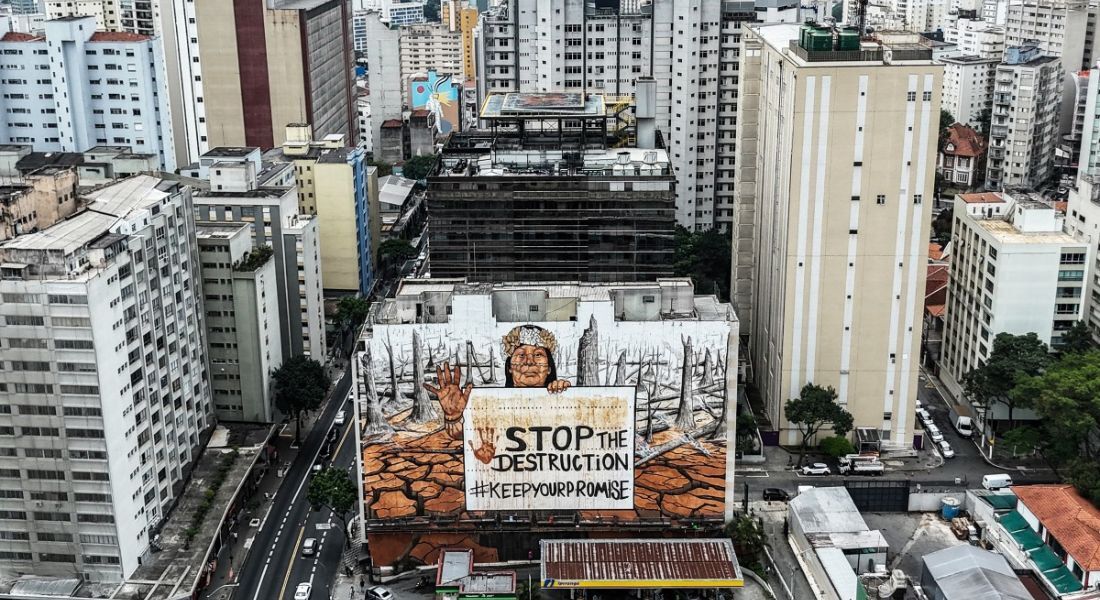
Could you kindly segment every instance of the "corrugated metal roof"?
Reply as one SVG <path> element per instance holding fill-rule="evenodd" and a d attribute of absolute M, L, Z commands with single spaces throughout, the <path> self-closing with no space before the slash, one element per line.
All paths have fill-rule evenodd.
<path fill-rule="evenodd" d="M 729 539 L 662 539 L 658 540 L 542 540 L 543 579 L 604 581 L 659 580 L 725 580 L 740 579 L 741 575 L 732 543 Z"/>

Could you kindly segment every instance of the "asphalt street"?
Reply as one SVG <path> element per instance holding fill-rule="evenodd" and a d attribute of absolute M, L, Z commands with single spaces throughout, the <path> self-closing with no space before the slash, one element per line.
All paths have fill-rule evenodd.
<path fill-rule="evenodd" d="M 331 390 L 329 400 L 300 448 L 255 536 L 251 552 L 241 570 L 234 599 L 242 600 L 292 599 L 297 584 L 309 581 L 313 586 L 311 598 L 321 600 L 329 599 L 329 590 L 339 565 L 345 541 L 340 522 L 326 510 L 312 511 L 306 498 L 311 466 L 317 461 L 339 410 L 348 410 L 348 417 L 343 427 L 336 427 L 336 448 L 331 459 L 331 466 L 346 469 L 352 466 L 357 445 L 353 434 L 352 412 L 345 400 L 350 386 L 350 368 Z M 313 557 L 301 557 L 301 545 L 306 538 L 316 538 L 319 546 Z"/>
<path fill-rule="evenodd" d="M 979 453 L 973 441 L 960 437 L 951 423 L 947 405 L 933 381 L 921 372 L 918 397 L 924 408 L 931 413 L 936 424 L 957 455 L 953 458 L 944 459 L 941 467 L 918 470 L 900 470 L 888 466 L 885 475 L 871 478 L 875 480 L 904 480 L 916 482 L 930 490 L 962 490 L 980 486 L 982 475 L 1004 471 L 985 462 Z M 793 496 L 799 486 L 834 486 L 843 485 L 846 478 L 838 475 L 824 476 L 804 476 L 787 468 L 785 464 L 766 463 L 758 467 L 738 465 L 736 499 L 740 507 L 747 483 L 750 501 L 761 500 L 764 488 L 778 488 L 786 490 Z M 1047 471 L 1016 471 L 1009 472 L 1015 482 L 1020 484 L 1058 482 L 1057 478 Z M 851 476 L 855 479 L 864 479 L 866 476 Z"/>

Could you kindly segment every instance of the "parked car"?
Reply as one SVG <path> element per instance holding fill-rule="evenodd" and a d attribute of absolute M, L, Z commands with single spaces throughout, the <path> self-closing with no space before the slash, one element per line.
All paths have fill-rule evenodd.
<path fill-rule="evenodd" d="M 813 475 L 817 476 L 824 475 L 830 475 L 832 470 L 824 463 L 814 463 L 812 464 L 803 466 L 801 470 L 803 475 Z"/>
<path fill-rule="evenodd" d="M 790 497 L 789 493 L 782 489 L 778 488 L 767 488 L 763 490 L 763 499 L 766 501 L 789 501 Z"/>
<path fill-rule="evenodd" d="M 937 426 L 929 424 L 930 425 L 926 425 L 926 431 L 931 439 L 934 443 L 938 444 L 944 440 L 944 436 Z"/>
<path fill-rule="evenodd" d="M 335 426 L 343 426 L 346 422 L 346 411 L 340 410 L 336 415 L 334 422 Z"/>
<path fill-rule="evenodd" d="M 998 490 L 1003 488 L 1012 486 L 1013 482 L 1010 475 L 1001 473 L 1003 474 L 988 474 L 983 476 L 982 481 L 982 486 L 988 490 Z"/>
<path fill-rule="evenodd" d="M 919 407 L 916 411 L 918 417 L 922 423 L 932 423 L 932 419 L 930 414 L 927 410 Z"/>
<path fill-rule="evenodd" d="M 394 600 L 394 595 L 388 588 L 381 586 L 374 586 L 366 590 L 366 600 Z"/>
<path fill-rule="evenodd" d="M 311 593 L 311 584 L 307 582 L 303 582 L 298 584 L 296 588 L 293 596 L 294 600 L 309 600 Z"/>
<path fill-rule="evenodd" d="M 304 557 L 312 556 L 316 553 L 317 547 L 317 538 L 306 538 L 303 543 L 301 550 L 301 555 Z"/>
<path fill-rule="evenodd" d="M 940 451 L 944 458 L 951 458 L 955 457 L 955 453 L 950 444 L 946 441 L 940 441 L 938 444 Z"/>
<path fill-rule="evenodd" d="M 324 468 L 323 461 L 319 461 L 313 465 L 311 469 L 311 475 L 316 475 L 320 473 Z"/>

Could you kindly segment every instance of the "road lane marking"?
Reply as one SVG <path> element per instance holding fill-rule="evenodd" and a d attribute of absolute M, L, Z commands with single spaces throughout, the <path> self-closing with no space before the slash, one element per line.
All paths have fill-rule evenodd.
<path fill-rule="evenodd" d="M 297 540 L 292 548 L 292 552 L 287 565 L 286 574 L 284 580 L 277 598 L 281 600 L 285 595 L 286 590 L 293 567 L 294 560 L 298 553 L 304 534 L 305 529 L 303 525 L 300 530 Z"/>
<path fill-rule="evenodd" d="M 258 581 L 256 591 L 254 595 L 253 600 L 257 600 L 259 595 L 262 582 L 267 572 L 268 566 L 265 564 Z"/>

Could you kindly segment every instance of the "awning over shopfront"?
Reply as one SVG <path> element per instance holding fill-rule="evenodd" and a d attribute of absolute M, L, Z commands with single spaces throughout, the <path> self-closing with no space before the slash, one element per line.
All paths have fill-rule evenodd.
<path fill-rule="evenodd" d="M 587 540 L 541 540 L 541 577 L 544 588 L 585 589 L 731 588 L 743 586 L 743 577 L 730 539 L 649 539 Z"/>

